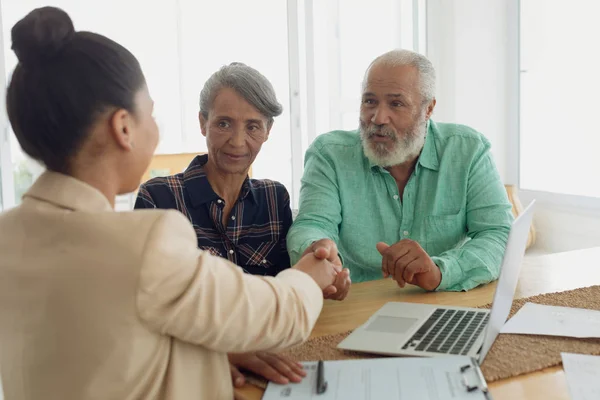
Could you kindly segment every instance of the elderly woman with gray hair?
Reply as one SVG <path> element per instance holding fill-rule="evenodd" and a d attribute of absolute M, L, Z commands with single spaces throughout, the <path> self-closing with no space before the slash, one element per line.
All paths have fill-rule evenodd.
<path fill-rule="evenodd" d="M 208 79 L 201 92 L 199 119 L 202 136 L 206 137 L 208 152 L 195 158 L 184 172 L 172 176 L 155 178 L 141 185 L 135 205 L 135 209 L 146 208 L 177 209 L 191 221 L 195 229 L 199 248 L 229 260 L 251 274 L 276 276 L 281 270 L 291 267 L 286 247 L 286 236 L 292 223 L 289 194 L 281 183 L 269 180 L 249 179 L 248 173 L 263 144 L 267 141 L 276 116 L 281 114 L 282 108 L 269 81 L 255 69 L 241 63 L 233 63 L 221 68 Z M 229 355 L 234 383 L 237 387 L 245 382 L 237 367 L 250 370 L 278 383 L 300 380 L 305 374 L 300 365 L 276 354 L 263 353 Z M 330 285 L 323 293 L 328 296 L 336 292 L 336 288 Z"/>

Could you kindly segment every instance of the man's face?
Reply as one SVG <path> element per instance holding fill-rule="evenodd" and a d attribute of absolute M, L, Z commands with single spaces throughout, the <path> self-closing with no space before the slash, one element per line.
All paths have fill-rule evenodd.
<path fill-rule="evenodd" d="M 362 95 L 360 118 L 360 133 L 366 157 L 375 164 L 385 167 L 401 164 L 416 158 L 420 153 L 424 143 L 426 131 L 426 123 L 433 110 L 436 101 L 425 104 L 419 90 L 419 76 L 416 68 L 408 65 L 392 67 L 380 65 L 373 65 L 367 76 Z"/>

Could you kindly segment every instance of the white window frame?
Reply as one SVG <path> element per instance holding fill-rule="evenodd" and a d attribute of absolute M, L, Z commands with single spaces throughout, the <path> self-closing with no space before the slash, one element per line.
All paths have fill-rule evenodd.
<path fill-rule="evenodd" d="M 5 96 L 0 96 L 0 162 L 1 184 L 0 190 L 2 197 L 2 208 L 7 209 L 15 206 L 15 192 L 13 171 L 11 151 L 11 144 L 10 137 L 11 131 L 10 126 L 6 112 Z M 0 84 L 3 89 L 7 87 L 4 57 L 5 56 L 4 41 L 0 39 Z M 2 10 L 0 6 L 0 36 L 3 31 Z"/>
<path fill-rule="evenodd" d="M 519 188 L 519 195 L 522 203 L 526 204 L 535 198 L 540 206 L 547 206 L 557 209 L 571 210 L 576 209 L 586 213 L 600 216 L 600 197 L 592 197 L 525 189 L 521 187 L 520 176 L 520 150 L 521 106 L 520 102 L 521 92 L 520 77 L 525 71 L 521 70 L 520 55 L 520 31 L 521 21 L 520 16 L 521 0 L 509 0 L 507 4 L 508 10 L 508 31 L 509 35 L 507 39 L 508 86 L 507 90 L 508 96 L 508 127 L 506 163 L 506 183 L 514 185 Z"/>
<path fill-rule="evenodd" d="M 507 79 L 508 85 L 507 90 L 508 106 L 507 125 L 508 133 L 506 147 L 506 171 L 505 183 L 520 187 L 520 100 L 521 96 L 520 89 L 520 77 L 522 73 L 520 63 L 520 0 L 509 0 L 507 4 L 508 9 L 508 13 L 507 62 L 508 70 Z"/>
<path fill-rule="evenodd" d="M 1 118 L 0 127 L 0 164 L 1 182 L 0 193 L 2 197 L 2 207 L 0 207 L 0 211 L 13 207 L 15 204 L 15 193 L 13 172 L 10 141 L 8 125 L 4 114 Z"/>
<path fill-rule="evenodd" d="M 292 186 L 290 189 L 290 201 L 293 208 L 297 207 L 298 203 L 300 187 L 300 182 L 303 171 L 303 159 L 302 130 L 303 122 L 301 116 L 301 106 L 302 100 L 301 96 L 300 69 L 300 50 L 299 15 L 300 5 L 298 0 L 287 0 L 288 34 L 289 85 L 290 105 L 290 132 L 292 175 Z"/>

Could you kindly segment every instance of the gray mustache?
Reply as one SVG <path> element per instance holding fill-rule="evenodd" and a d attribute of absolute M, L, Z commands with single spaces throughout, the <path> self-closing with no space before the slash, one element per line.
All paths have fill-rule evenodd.
<path fill-rule="evenodd" d="M 392 130 L 384 128 L 381 128 L 373 126 L 369 126 L 366 130 L 365 132 L 367 137 L 371 137 L 377 135 L 379 135 L 387 137 L 395 138 L 395 134 Z"/>

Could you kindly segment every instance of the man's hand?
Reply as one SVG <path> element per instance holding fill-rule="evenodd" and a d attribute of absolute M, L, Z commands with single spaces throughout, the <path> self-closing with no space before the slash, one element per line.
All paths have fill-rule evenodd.
<path fill-rule="evenodd" d="M 337 245 L 330 239 L 322 239 L 315 242 L 304 251 L 303 256 L 312 252 L 317 259 L 326 259 L 331 262 L 338 271 L 338 274 L 333 284 L 323 290 L 324 299 L 343 300 L 347 295 L 351 285 L 350 272 L 347 268 L 343 268 L 341 260 L 339 256 Z"/>
<path fill-rule="evenodd" d="M 350 273 L 349 269 L 344 268 L 337 276 L 334 282 L 330 287 L 325 289 L 323 293 L 325 299 L 339 300 L 340 301 L 345 299 L 349 292 L 351 284 Z"/>
<path fill-rule="evenodd" d="M 424 289 L 430 291 L 435 290 L 439 285 L 441 281 L 441 273 L 438 267 L 420 245 L 415 241 L 404 239 L 391 246 L 381 242 L 377 243 L 376 248 L 383 257 L 382 262 L 382 270 L 384 277 L 390 276 L 395 280 L 402 289 L 407 283 L 419 286 Z"/>
<path fill-rule="evenodd" d="M 284 356 L 272 353 L 264 352 L 257 352 L 255 353 L 229 354 L 228 355 L 232 380 L 234 387 L 242 387 L 245 383 L 245 378 L 238 368 L 250 371 L 271 381 L 280 384 L 286 384 L 290 382 L 299 383 L 306 374 L 302 365 Z"/>

